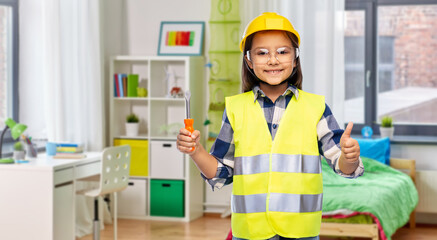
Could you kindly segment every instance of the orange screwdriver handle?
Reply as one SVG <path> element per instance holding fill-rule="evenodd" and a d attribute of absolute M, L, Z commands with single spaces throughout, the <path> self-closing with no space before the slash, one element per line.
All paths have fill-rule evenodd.
<path fill-rule="evenodd" d="M 194 119 L 184 119 L 185 129 L 186 129 L 192 133 L 194 132 L 193 123 L 194 123 Z M 194 147 L 190 150 L 193 151 L 194 151 L 195 148 Z"/>

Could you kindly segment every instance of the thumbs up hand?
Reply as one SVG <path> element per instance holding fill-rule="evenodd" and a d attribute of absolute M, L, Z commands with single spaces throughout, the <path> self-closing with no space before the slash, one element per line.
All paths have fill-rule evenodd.
<path fill-rule="evenodd" d="M 347 166 L 348 164 L 349 163 L 354 163 L 357 165 L 360 154 L 360 148 L 357 140 L 356 140 L 350 137 L 353 126 L 353 122 L 349 122 L 340 140 L 341 152 L 341 156 L 340 163 L 342 162 L 346 163 Z"/>

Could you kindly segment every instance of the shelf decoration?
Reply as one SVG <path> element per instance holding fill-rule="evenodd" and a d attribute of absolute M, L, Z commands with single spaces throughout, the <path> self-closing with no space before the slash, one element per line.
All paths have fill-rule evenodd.
<path fill-rule="evenodd" d="M 208 120 L 209 120 L 208 131 L 207 150 L 209 151 L 211 147 L 218 135 L 221 128 L 222 118 L 225 107 L 225 97 L 239 94 L 241 86 L 240 73 L 241 62 L 242 56 L 239 49 L 240 24 L 239 5 L 239 0 L 228 1 L 230 0 L 211 0 L 211 11 L 209 24 L 211 33 L 209 51 L 209 63 L 206 65 L 210 68 L 209 93 L 209 97 Z"/>
<path fill-rule="evenodd" d="M 175 73 L 173 68 L 170 66 L 169 66 L 165 68 L 166 76 L 166 81 L 168 89 L 167 92 L 167 97 L 176 98 L 181 98 L 184 96 L 184 92 L 182 88 L 179 85 L 177 80 L 178 78 Z"/>
<path fill-rule="evenodd" d="M 203 55 L 204 23 L 205 22 L 161 22 L 159 42 L 158 49 L 158 55 L 170 55 L 177 56 L 175 55 L 192 56 L 199 56 Z"/>
<path fill-rule="evenodd" d="M 126 136 L 133 137 L 138 136 L 139 128 L 139 119 L 137 115 L 133 113 L 130 114 L 126 116 L 126 121 L 125 125 L 126 129 Z"/>

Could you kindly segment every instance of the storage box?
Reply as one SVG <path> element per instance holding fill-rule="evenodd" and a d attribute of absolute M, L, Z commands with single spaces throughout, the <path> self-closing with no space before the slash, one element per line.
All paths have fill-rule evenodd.
<path fill-rule="evenodd" d="M 208 137 L 213 138 L 217 138 L 221 128 L 224 111 L 219 111 L 209 110 L 208 113 L 208 117 L 211 123 L 208 126 Z"/>
<path fill-rule="evenodd" d="M 152 178 L 171 179 L 184 179 L 184 155 L 178 150 L 176 145 L 176 141 L 167 141 L 155 140 L 151 142 L 151 170 L 150 175 Z"/>
<path fill-rule="evenodd" d="M 210 103 L 216 103 L 216 104 L 220 103 L 224 104 L 225 102 L 225 97 L 236 95 L 240 93 L 241 85 L 240 81 L 216 81 L 212 80 L 210 81 L 209 82 L 209 87 Z"/>
<path fill-rule="evenodd" d="M 122 191 L 118 193 L 118 214 L 121 216 L 147 216 L 147 179 L 130 179 L 127 188 Z"/>
<path fill-rule="evenodd" d="M 210 42 L 210 46 L 209 51 L 232 51 L 236 52 L 240 51 L 239 49 L 240 35 L 240 22 L 222 23 L 221 21 L 220 23 L 210 22 L 210 29 L 211 35 Z"/>
<path fill-rule="evenodd" d="M 150 215 L 153 216 L 183 217 L 184 217 L 184 181 L 178 180 L 163 180 L 151 179 L 150 211 Z"/>
<path fill-rule="evenodd" d="M 130 176 L 148 176 L 148 140 L 142 140 L 122 139 L 114 139 L 114 146 L 126 145 L 130 145 L 131 147 L 131 157 Z"/>
<path fill-rule="evenodd" d="M 240 16 L 239 1 L 233 0 L 212 0 L 211 3 L 210 21 L 238 21 L 240 20 Z"/>
<path fill-rule="evenodd" d="M 227 52 L 209 51 L 209 61 L 211 65 L 210 77 L 214 80 L 240 81 L 240 75 L 242 64 L 241 65 L 242 57 L 242 53 L 238 51 L 232 52 Z"/>

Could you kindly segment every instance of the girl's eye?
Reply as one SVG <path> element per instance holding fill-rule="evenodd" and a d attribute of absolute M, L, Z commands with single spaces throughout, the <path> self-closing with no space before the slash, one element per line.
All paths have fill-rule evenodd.
<path fill-rule="evenodd" d="M 286 48 L 279 48 L 278 50 L 277 48 L 277 53 L 281 55 L 285 55 L 290 53 L 290 51 Z"/>
<path fill-rule="evenodd" d="M 269 53 L 269 51 L 265 49 L 259 49 L 256 53 L 256 55 L 260 55 L 263 56 L 264 55 L 268 55 Z"/>

